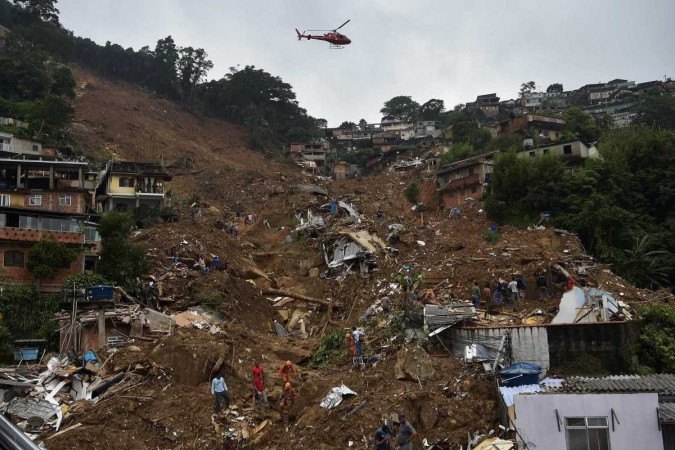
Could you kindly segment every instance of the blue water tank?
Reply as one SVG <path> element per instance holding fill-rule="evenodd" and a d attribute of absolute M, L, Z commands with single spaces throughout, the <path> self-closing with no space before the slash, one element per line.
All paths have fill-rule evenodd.
<path fill-rule="evenodd" d="M 538 384 L 540 375 L 543 369 L 538 365 L 524 362 L 517 362 L 500 370 L 501 380 L 501 385 L 509 387 L 534 384 Z"/>
<path fill-rule="evenodd" d="M 88 300 L 112 300 L 114 297 L 114 289 L 112 286 L 102 285 L 95 285 L 97 286 L 92 286 L 87 289 L 87 296 Z"/>

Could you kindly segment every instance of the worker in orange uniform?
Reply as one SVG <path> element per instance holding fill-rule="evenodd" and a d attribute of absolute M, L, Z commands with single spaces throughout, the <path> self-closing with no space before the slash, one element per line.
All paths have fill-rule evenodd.
<path fill-rule="evenodd" d="M 293 405 L 295 397 L 297 396 L 298 392 L 297 390 L 293 388 L 290 382 L 285 382 L 284 388 L 279 406 L 279 409 L 283 411 L 288 412 Z"/>
<path fill-rule="evenodd" d="M 353 335 L 350 331 L 347 331 L 345 335 L 345 340 L 352 358 L 356 356 L 356 346 Z"/>
<path fill-rule="evenodd" d="M 291 383 L 293 376 L 298 372 L 294 366 L 291 361 L 286 361 L 286 363 L 280 366 L 277 372 L 280 376 L 284 383 Z"/>

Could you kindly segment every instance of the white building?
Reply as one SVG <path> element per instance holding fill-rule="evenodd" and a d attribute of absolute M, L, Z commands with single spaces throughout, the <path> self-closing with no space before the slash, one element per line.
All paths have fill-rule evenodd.
<path fill-rule="evenodd" d="M 662 450 L 672 448 L 675 427 L 672 422 L 675 388 L 675 374 L 645 376 L 629 375 L 598 378 L 572 377 L 565 379 L 545 379 L 539 384 L 508 387 L 503 386 L 499 388 L 505 409 L 503 419 L 510 427 L 518 430 L 516 438 L 520 448 L 533 448 L 551 450 L 630 450 L 639 449 Z"/>
<path fill-rule="evenodd" d="M 42 144 L 38 142 L 16 138 L 13 134 L 9 133 L 0 132 L 0 149 L 1 151 L 19 154 L 28 154 L 39 155 L 42 151 Z"/>

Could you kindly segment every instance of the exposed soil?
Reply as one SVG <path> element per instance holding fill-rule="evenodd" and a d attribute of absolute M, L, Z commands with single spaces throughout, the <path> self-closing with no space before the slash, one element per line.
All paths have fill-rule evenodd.
<path fill-rule="evenodd" d="M 83 423 L 80 427 L 46 441 L 50 449 L 82 448 L 99 449 L 136 448 L 140 449 L 235 448 L 238 443 L 229 437 L 230 429 L 249 434 L 240 444 L 251 448 L 304 449 L 369 448 L 368 440 L 384 416 L 403 410 L 428 442 L 445 441 L 448 449 L 466 445 L 467 433 L 487 433 L 497 425 L 497 402 L 493 379 L 479 367 L 466 365 L 448 355 L 443 348 L 431 348 L 424 364 L 431 372 L 416 380 L 396 380 L 396 364 L 401 355 L 415 350 L 415 344 L 407 344 L 389 322 L 401 313 L 401 293 L 388 287 L 404 265 L 421 277 L 416 290 L 432 289 L 436 297 L 469 300 L 472 281 L 483 285 L 522 274 L 530 285 L 529 298 L 503 319 L 516 324 L 533 309 L 556 310 L 562 288 L 552 286 L 553 300 L 538 303 L 534 290 L 536 274 L 558 263 L 588 284 L 605 289 L 629 303 L 646 302 L 661 295 L 635 288 L 586 255 L 577 237 L 548 228 L 527 230 L 502 227 L 494 244 L 482 235 L 491 225 L 478 202 L 465 204 L 460 218 L 434 207 L 433 184 L 427 172 L 387 172 L 355 180 L 326 182 L 247 148 L 244 129 L 218 120 L 201 117 L 130 85 L 107 82 L 77 68 L 76 131 L 79 146 L 91 155 L 166 162 L 173 177 L 171 200 L 180 220 L 139 230 L 133 239 L 146 247 L 154 260 L 153 277 L 162 280 L 164 296 L 172 300 L 157 307 L 171 313 L 194 305 L 207 294 L 218 293 L 208 306 L 223 315 L 222 332 L 213 336 L 206 330 L 176 329 L 173 335 L 151 342 L 140 341 L 120 349 L 107 365 L 111 373 L 124 372 L 137 384 L 93 404 L 84 404 L 66 418 L 62 427 Z M 385 239 L 392 224 L 401 224 L 397 253 L 377 252 L 377 268 L 365 279 L 354 271 L 342 279 L 310 276 L 311 269 L 326 270 L 322 255 L 325 233 L 287 237 L 299 223 L 295 215 L 329 200 L 325 197 L 303 192 L 296 187 L 307 182 L 327 189 L 332 197 L 355 203 L 364 217 L 363 223 L 342 226 L 332 221 L 329 231 L 362 229 Z M 360 324 L 365 327 L 369 351 L 383 356 L 377 365 L 358 372 L 345 357 L 321 369 L 310 369 L 307 362 L 320 343 L 320 333 Z M 310 338 L 277 337 L 272 324 L 284 317 L 260 291 L 270 287 L 330 301 L 336 306 L 328 324 L 325 309 L 296 301 L 287 310 L 305 312 Z M 209 375 L 220 360 L 237 412 L 212 418 L 213 399 L 209 392 Z M 301 371 L 295 383 L 300 394 L 287 416 L 277 409 L 283 383 L 274 375 L 277 366 L 288 359 L 299 365 Z M 256 360 L 266 366 L 271 410 L 262 414 L 254 412 L 250 368 Z M 201 273 L 171 269 L 171 253 L 187 260 L 219 258 L 228 263 L 229 271 Z M 342 382 L 358 393 L 330 411 L 319 407 L 321 399 Z M 385 295 L 392 296 L 393 314 L 359 322 L 367 308 Z M 402 192 L 411 181 L 421 184 L 426 211 L 414 211 Z M 257 214 L 256 221 L 248 226 L 234 211 Z M 238 240 L 220 226 L 235 223 L 241 228 Z M 203 216 L 192 222 L 190 206 L 196 199 Z M 347 411 L 364 402 L 363 408 L 345 417 Z"/>

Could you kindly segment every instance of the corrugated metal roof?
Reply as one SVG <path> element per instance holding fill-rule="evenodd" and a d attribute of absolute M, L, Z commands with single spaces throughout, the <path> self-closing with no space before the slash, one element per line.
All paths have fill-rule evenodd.
<path fill-rule="evenodd" d="M 557 393 L 592 393 L 615 392 L 619 393 L 624 392 L 654 392 L 663 395 L 675 395 L 675 374 L 658 374 L 649 376 L 629 375 L 618 375 L 599 378 L 585 377 L 574 377 L 566 378 L 564 383 L 560 388 L 550 389 L 547 391 Z"/>
<path fill-rule="evenodd" d="M 675 423 L 675 402 L 665 402 L 659 404 L 659 414 L 661 423 Z"/>
<path fill-rule="evenodd" d="M 500 393 L 507 407 L 514 404 L 514 399 L 515 395 L 541 392 L 545 387 L 549 389 L 561 386 L 564 380 L 553 378 L 545 378 L 538 384 L 525 385 L 509 387 L 503 386 L 499 387 Z"/>

